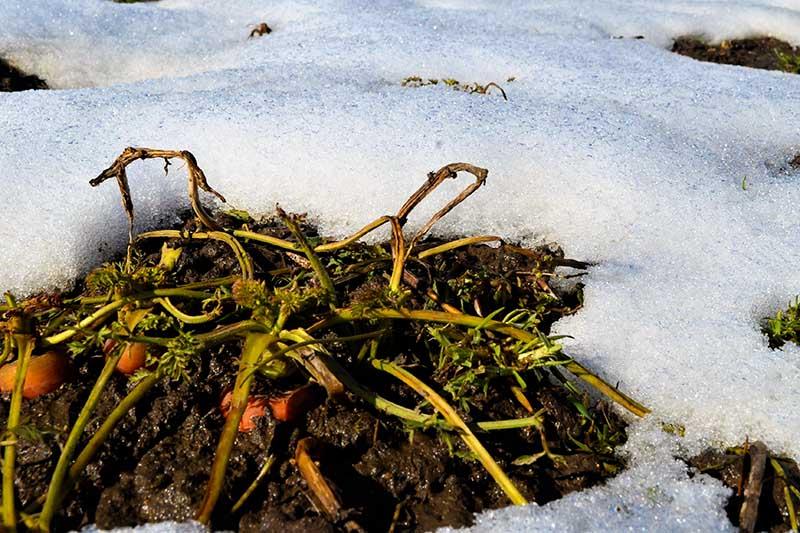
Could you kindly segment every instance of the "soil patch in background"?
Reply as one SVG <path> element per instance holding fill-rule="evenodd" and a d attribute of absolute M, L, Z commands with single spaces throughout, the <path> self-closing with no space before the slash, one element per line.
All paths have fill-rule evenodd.
<path fill-rule="evenodd" d="M 692 36 L 684 36 L 676 39 L 672 48 L 673 52 L 701 61 L 771 70 L 777 70 L 794 73 L 800 73 L 800 48 L 792 47 L 789 43 L 770 37 L 757 37 L 745 39 L 725 40 L 718 44 L 709 44 L 701 38 Z"/>
<path fill-rule="evenodd" d="M 42 79 L 35 75 L 26 74 L 14 66 L 4 59 L 0 57 L 0 92 L 12 92 L 29 90 L 34 89 L 49 89 L 47 83 Z"/>

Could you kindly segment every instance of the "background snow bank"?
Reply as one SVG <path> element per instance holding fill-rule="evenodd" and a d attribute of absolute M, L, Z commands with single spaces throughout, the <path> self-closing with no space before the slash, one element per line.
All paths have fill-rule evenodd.
<path fill-rule="evenodd" d="M 571 256 L 600 263 L 588 276 L 584 311 L 558 324 L 558 333 L 572 334 L 567 351 L 655 411 L 652 417 L 682 423 L 688 428 L 684 446 L 739 443 L 749 436 L 800 459 L 800 350 L 769 351 L 757 322 L 800 293 L 800 175 L 786 164 L 800 149 L 800 76 L 700 63 L 665 51 L 671 37 L 695 32 L 717 39 L 768 33 L 800 45 L 800 13 L 795 2 L 570 2 L 338 2 L 324 3 L 165 0 L 154 4 L 120 5 L 105 1 L 5 0 L 0 6 L 0 53 L 41 75 L 56 87 L 111 86 L 100 88 L 7 94 L 0 97 L 0 287 L 20 293 L 63 284 L 124 245 L 125 219 L 113 184 L 92 191 L 86 184 L 127 145 L 193 150 L 210 181 L 234 206 L 265 214 L 278 202 L 291 211 L 308 211 L 330 235 L 343 235 L 379 215 L 394 211 L 429 171 L 459 159 L 490 168 L 489 183 L 438 227 L 441 233 L 493 233 L 528 242 L 557 240 Z M 700 476 L 690 479 L 677 463 L 640 460 L 653 445 L 665 455 L 670 448 L 646 428 L 632 429 L 632 469 L 607 486 L 545 506 L 494 512 L 481 520 L 488 527 L 608 527 L 700 529 L 722 527 L 722 487 Z M 186 202 L 184 177 L 177 167 L 165 178 L 158 161 L 133 167 L 130 174 L 140 225 L 151 226 Z M 412 74 L 503 84 L 510 99 L 465 94 L 442 87 L 403 89 L 398 81 Z M 264 20 L 276 30 L 272 35 L 248 41 L 249 25 Z M 585 513 L 601 504 L 610 509 L 589 524 Z M 669 497 L 648 505 L 649 486 Z M 644 34 L 645 40 L 610 39 Z"/>

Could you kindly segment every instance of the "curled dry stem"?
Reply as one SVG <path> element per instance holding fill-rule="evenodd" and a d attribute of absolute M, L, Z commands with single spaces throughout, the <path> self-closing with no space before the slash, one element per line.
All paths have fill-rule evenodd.
<path fill-rule="evenodd" d="M 489 93 L 489 88 L 493 87 L 497 88 L 501 93 L 504 99 L 504 100 L 508 101 L 508 99 L 506 93 L 503 88 L 496 83 L 494 82 L 488 82 L 484 87 L 484 93 L 487 94 Z"/>
<path fill-rule="evenodd" d="M 111 166 L 106 169 L 98 176 L 90 181 L 90 185 L 94 187 L 111 178 L 115 178 L 119 188 L 123 206 L 129 221 L 129 260 L 130 258 L 130 246 L 133 242 L 134 207 L 131 196 L 126 169 L 128 165 L 138 160 L 158 158 L 165 160 L 164 168 L 166 173 L 170 164 L 170 159 L 178 158 L 184 161 L 187 167 L 188 175 L 188 192 L 193 211 L 203 226 L 210 230 L 222 230 L 221 226 L 212 218 L 199 201 L 198 188 L 216 196 L 221 202 L 226 202 L 225 198 L 208 184 L 205 174 L 199 166 L 193 154 L 187 151 L 167 150 L 129 147 L 124 149 Z"/>
<path fill-rule="evenodd" d="M 409 250 L 426 234 L 434 224 L 467 198 L 485 183 L 489 170 L 466 163 L 453 163 L 444 166 L 439 170 L 428 175 L 428 179 L 406 202 L 400 209 L 396 215 L 403 226 L 410 212 L 425 198 L 443 182 L 450 178 L 456 178 L 458 172 L 467 172 L 475 176 L 475 182 L 471 184 L 432 216 L 415 235 L 410 242 Z"/>
<path fill-rule="evenodd" d="M 418 242 L 432 227 L 438 221 L 472 194 L 485 183 L 489 170 L 466 163 L 452 163 L 443 167 L 437 171 L 429 174 L 426 182 L 414 193 L 410 197 L 400 209 L 395 217 L 389 218 L 392 225 L 392 237 L 391 246 L 394 263 L 390 284 L 390 289 L 394 292 L 399 291 L 405 262 Z M 463 190 L 430 218 L 417 232 L 407 243 L 402 230 L 411 211 L 433 191 L 447 179 L 456 178 L 458 172 L 469 172 L 475 177 L 475 181 Z"/>

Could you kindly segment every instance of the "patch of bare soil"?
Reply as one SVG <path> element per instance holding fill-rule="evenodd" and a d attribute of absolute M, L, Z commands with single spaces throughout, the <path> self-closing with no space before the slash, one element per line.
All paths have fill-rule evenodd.
<path fill-rule="evenodd" d="M 723 41 L 718 44 L 709 44 L 701 38 L 690 36 L 676 38 L 671 51 L 702 61 L 770 70 L 778 70 L 795 73 L 800 72 L 800 48 L 796 48 L 785 42 L 771 37 L 760 37 Z"/>
<path fill-rule="evenodd" d="M 46 82 L 37 76 L 26 74 L 2 58 L 0 58 L 0 92 L 12 92 L 29 90 L 34 89 L 48 89 Z"/>

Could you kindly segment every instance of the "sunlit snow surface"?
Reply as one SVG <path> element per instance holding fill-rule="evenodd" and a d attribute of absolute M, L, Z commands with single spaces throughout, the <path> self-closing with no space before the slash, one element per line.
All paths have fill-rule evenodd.
<path fill-rule="evenodd" d="M 113 183 L 94 190 L 86 184 L 129 145 L 192 150 L 211 182 L 236 207 L 269 214 L 277 201 L 291 211 L 306 211 L 331 235 L 343 235 L 380 215 L 395 211 L 431 170 L 458 160 L 490 168 L 488 185 L 451 214 L 436 230 L 445 234 L 493 233 L 530 243 L 556 240 L 569 256 L 598 263 L 586 279 L 585 310 L 557 324 L 557 332 L 572 335 L 567 352 L 655 410 L 650 422 L 631 428 L 630 469 L 606 485 L 545 506 L 499 511 L 479 517 L 478 529 L 721 529 L 729 526 L 722 507 L 727 491 L 705 476 L 688 477 L 685 466 L 670 459 L 676 445 L 684 452 L 756 438 L 800 460 L 800 349 L 768 350 L 758 322 L 800 293 L 800 173 L 787 164 L 800 149 L 800 76 L 701 63 L 667 52 L 672 36 L 702 33 L 715 40 L 767 33 L 800 45 L 800 6 L 794 0 L 699 2 L 548 1 L 292 2 L 171 0 L 126 6 L 98 0 L 5 0 L 0 3 L 0 54 L 47 79 L 54 87 L 79 89 L 2 94 L 0 107 L 0 289 L 23 293 L 63 284 L 124 245 L 125 221 Z M 169 221 L 175 208 L 186 206 L 184 174 L 175 165 L 167 178 L 154 162 L 131 167 L 130 174 L 141 229 Z M 509 97 L 470 95 L 441 87 L 401 88 L 400 79 L 414 75 L 502 84 Z M 659 419 L 686 425 L 687 435 L 680 442 L 657 431 Z M 251 26 L 265 20 L 276 31 L 262 38 L 246 39 Z M 452 183 L 439 202 L 463 183 Z M 435 208 L 430 201 L 418 216 Z"/>

